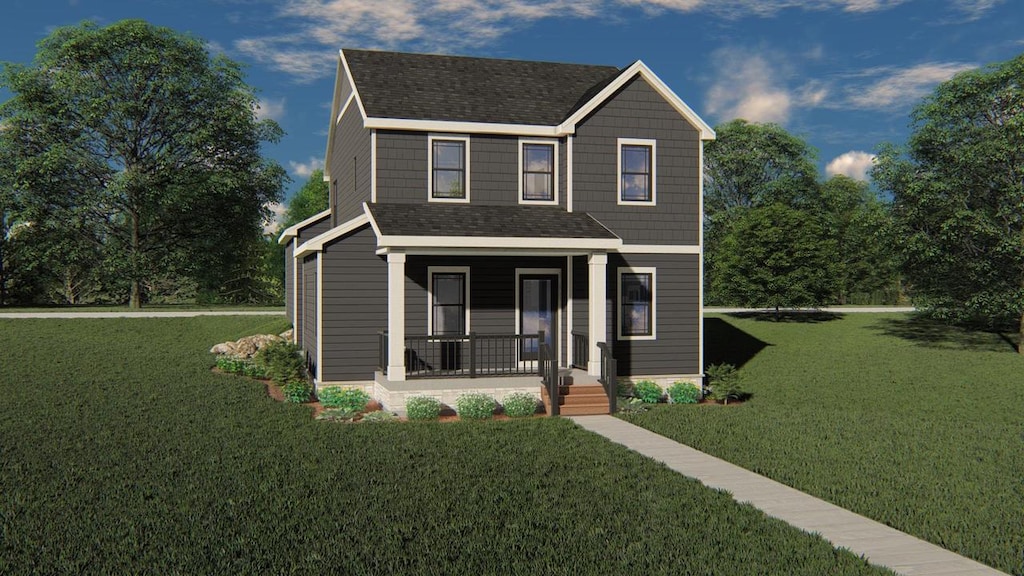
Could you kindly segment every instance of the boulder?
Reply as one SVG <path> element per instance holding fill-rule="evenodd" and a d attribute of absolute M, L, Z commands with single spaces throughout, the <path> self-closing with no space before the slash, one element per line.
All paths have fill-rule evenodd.
<path fill-rule="evenodd" d="M 293 329 L 289 329 L 284 332 L 282 332 L 279 336 L 283 339 L 287 341 L 291 341 L 293 336 Z"/>
<path fill-rule="evenodd" d="M 210 352 L 216 354 L 225 354 L 234 356 L 243 359 L 248 359 L 252 358 L 257 354 L 259 350 L 274 342 L 285 340 L 280 336 L 269 334 L 258 334 L 244 337 L 234 342 L 226 342 L 218 344 L 212 347 Z"/>
<path fill-rule="evenodd" d="M 235 347 L 235 342 L 224 342 L 214 346 L 210 349 L 210 353 L 222 355 L 230 355 L 234 353 Z"/>

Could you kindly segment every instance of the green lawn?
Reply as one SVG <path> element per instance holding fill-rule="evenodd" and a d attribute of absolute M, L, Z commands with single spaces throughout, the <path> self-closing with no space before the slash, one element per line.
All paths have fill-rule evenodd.
<path fill-rule="evenodd" d="M 212 358 L 205 351 L 214 343 L 256 332 L 280 332 L 284 321 L 253 316 L 173 319 L 0 320 L 0 574 L 322 574 L 592 574 L 886 574 L 848 553 L 836 551 L 822 540 L 792 528 L 559 419 L 471 423 L 336 424 L 313 421 L 307 407 L 275 403 L 264 395 L 261 385 L 242 378 L 211 373 Z"/>
<path fill-rule="evenodd" d="M 805 322 L 778 322 L 714 315 L 705 320 L 709 360 L 746 363 L 741 370 L 753 398 L 743 406 L 659 406 L 647 414 L 625 417 L 630 421 L 1004 571 L 1024 575 L 1024 358 L 1015 354 L 1009 337 L 947 328 L 899 314 L 851 314 L 844 317 L 807 317 Z"/>

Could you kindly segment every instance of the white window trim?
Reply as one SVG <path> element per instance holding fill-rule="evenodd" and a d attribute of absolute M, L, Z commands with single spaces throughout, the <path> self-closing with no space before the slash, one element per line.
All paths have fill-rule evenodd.
<path fill-rule="evenodd" d="M 556 298 L 557 319 L 558 327 L 560 332 L 564 330 L 563 305 L 562 307 L 563 291 L 562 270 L 559 268 L 515 268 L 515 291 L 514 299 L 515 313 L 513 334 L 520 335 L 521 314 L 520 301 L 520 277 L 523 275 L 556 275 L 558 284 Z M 526 362 L 537 363 L 533 360 L 527 361 L 518 358 L 519 349 L 517 346 L 517 359 L 520 365 L 526 365 Z M 561 333 L 557 335 L 559 343 L 561 340 Z M 558 359 L 559 366 L 561 366 L 561 359 Z M 567 357 L 571 362 L 571 357 Z"/>
<path fill-rule="evenodd" d="M 433 276 L 438 273 L 463 273 L 465 276 L 465 283 L 464 287 L 465 291 L 464 299 L 465 303 L 465 326 L 467 335 L 471 330 L 470 317 L 471 305 L 470 298 L 471 290 L 470 267 L 466 266 L 428 266 L 427 299 L 427 334 L 433 337 Z"/>
<path fill-rule="evenodd" d="M 559 172 L 558 168 L 559 148 L 557 140 L 548 140 L 520 138 L 518 144 L 518 194 L 519 204 L 530 205 L 557 205 L 559 202 Z M 530 200 L 524 199 L 524 187 L 523 182 L 524 178 L 523 155 L 524 145 L 528 144 L 548 145 L 553 147 L 553 184 L 552 188 L 553 196 L 553 200 Z"/>
<path fill-rule="evenodd" d="M 471 156 L 470 149 L 470 137 L 466 135 L 442 134 L 428 134 L 427 159 L 427 190 L 429 202 L 464 203 L 469 203 L 471 187 L 470 182 L 470 160 Z M 436 140 L 449 141 L 460 141 L 464 142 L 465 158 L 465 162 L 464 166 L 465 174 L 464 182 L 465 186 L 465 191 L 464 198 L 434 198 L 433 193 L 433 142 Z"/>
<path fill-rule="evenodd" d="M 617 155 L 616 178 L 617 202 L 620 205 L 637 206 L 656 206 L 657 156 L 656 139 L 617 138 Z M 635 201 L 623 200 L 622 195 L 622 150 L 624 145 L 650 146 L 651 150 L 651 162 L 650 201 Z"/>
<path fill-rule="evenodd" d="M 656 340 L 657 318 L 657 283 L 656 268 L 652 267 L 619 267 L 617 270 L 617 291 L 616 298 L 617 340 Z M 622 275 L 632 273 L 651 274 L 651 335 L 623 335 L 622 309 Z"/>

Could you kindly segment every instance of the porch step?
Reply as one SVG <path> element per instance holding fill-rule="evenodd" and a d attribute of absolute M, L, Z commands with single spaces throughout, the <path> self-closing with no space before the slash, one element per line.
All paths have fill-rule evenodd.
<path fill-rule="evenodd" d="M 607 396 L 602 385 L 588 385 L 574 384 L 576 385 L 561 386 L 559 392 L 559 411 L 561 415 L 591 415 L 608 414 L 609 409 Z M 542 399 L 549 415 L 550 411 L 551 401 L 546 389 L 542 389 Z"/>

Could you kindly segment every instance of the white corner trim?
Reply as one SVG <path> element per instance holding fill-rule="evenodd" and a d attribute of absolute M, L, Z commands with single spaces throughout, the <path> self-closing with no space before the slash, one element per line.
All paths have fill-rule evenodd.
<path fill-rule="evenodd" d="M 315 373 L 315 378 L 322 380 L 323 376 L 323 308 L 323 279 L 322 252 L 318 252 L 316 256 L 317 280 L 316 287 L 316 333 L 317 359 Z"/>
<path fill-rule="evenodd" d="M 428 134 L 427 159 L 427 201 L 432 202 L 457 203 L 469 203 L 471 191 L 470 175 L 471 139 L 468 135 L 460 134 Z M 433 187 L 433 143 L 438 140 L 443 141 L 460 141 L 464 143 L 464 196 L 460 198 L 435 198 Z"/>
<path fill-rule="evenodd" d="M 697 369 L 703 376 L 704 366 L 704 308 L 703 304 L 704 288 L 704 260 L 702 256 L 698 261 L 698 297 L 697 301 L 698 309 L 698 362 Z M 704 229 L 703 220 L 703 207 L 704 181 L 703 166 L 704 156 L 703 141 L 700 141 L 698 149 L 698 222 L 699 230 L 698 234 L 699 250 L 702 255 Z"/>
<path fill-rule="evenodd" d="M 278 242 L 280 244 L 286 244 L 291 238 L 295 238 L 302 229 L 323 219 L 330 216 L 330 207 L 328 209 L 320 212 L 308 218 L 285 229 L 279 237 Z"/>
<path fill-rule="evenodd" d="M 573 361 L 573 355 L 574 349 L 572 333 L 573 329 L 573 316 L 574 312 L 573 297 L 573 284 L 574 280 L 573 271 L 573 256 L 566 256 L 566 263 L 565 302 L 566 315 L 565 322 L 566 346 L 566 353 L 567 365 L 571 366 Z"/>
<path fill-rule="evenodd" d="M 573 213 L 573 194 L 574 190 L 573 177 L 573 147 L 574 135 L 571 134 L 566 136 L 566 196 L 566 204 L 567 212 Z"/>
<path fill-rule="evenodd" d="M 657 197 L 656 192 L 657 188 L 656 184 L 657 178 L 657 141 L 653 139 L 623 138 L 617 138 L 617 155 L 616 180 L 617 204 L 624 206 L 656 206 Z M 645 146 L 650 148 L 650 200 L 646 201 L 634 201 L 624 200 L 622 196 L 622 151 L 624 146 Z"/>
<path fill-rule="evenodd" d="M 335 125 L 339 124 L 344 116 L 349 107 L 355 98 L 354 90 L 348 97 L 343 105 L 334 121 Z"/>
<path fill-rule="evenodd" d="M 684 102 L 655 74 L 642 61 L 638 60 L 625 70 L 613 81 L 567 119 L 557 127 L 561 135 L 575 132 L 575 125 L 608 99 L 638 74 L 657 92 L 699 131 L 701 140 L 715 140 L 715 131 Z"/>
<path fill-rule="evenodd" d="M 490 134 L 513 135 L 531 137 L 557 137 L 564 134 L 555 126 L 474 122 L 462 121 L 446 121 L 369 117 L 364 116 L 364 127 L 376 129 L 473 134 Z"/>
<path fill-rule="evenodd" d="M 371 155 L 370 158 L 370 175 L 371 197 L 371 203 L 377 203 L 377 129 L 371 129 L 370 136 Z"/>
<path fill-rule="evenodd" d="M 427 335 L 434 336 L 433 327 L 433 278 L 436 273 L 460 273 L 465 275 L 464 292 L 464 298 L 465 314 L 464 319 L 465 331 L 468 335 L 471 329 L 471 302 L 470 298 L 471 292 L 471 274 L 469 266 L 428 266 L 427 293 Z"/>
<path fill-rule="evenodd" d="M 558 140 L 550 140 L 523 138 L 521 137 L 518 142 L 518 203 L 524 205 L 557 205 L 559 202 L 559 144 Z M 523 163 L 524 157 L 523 153 L 524 146 L 530 144 L 552 146 L 553 173 L 552 192 L 553 200 L 528 200 L 523 198 L 524 190 L 524 167 Z"/>
<path fill-rule="evenodd" d="M 656 340 L 657 320 L 657 279 L 656 268 L 652 267 L 618 267 L 616 274 L 616 297 L 615 301 L 617 325 L 617 340 Z M 622 317 L 622 302 L 623 298 L 622 289 L 622 275 L 631 273 L 646 274 L 651 274 L 651 334 L 647 335 L 624 335 L 622 330 L 623 326 Z"/>
<path fill-rule="evenodd" d="M 370 220 L 365 213 L 348 221 L 309 240 L 296 248 L 294 258 L 300 258 L 312 252 L 321 252 L 325 244 L 358 228 L 367 224 Z"/>
<path fill-rule="evenodd" d="M 669 254 L 692 255 L 700 255 L 702 251 L 701 245 L 651 245 L 629 244 L 624 244 L 615 251 L 624 254 Z"/>

